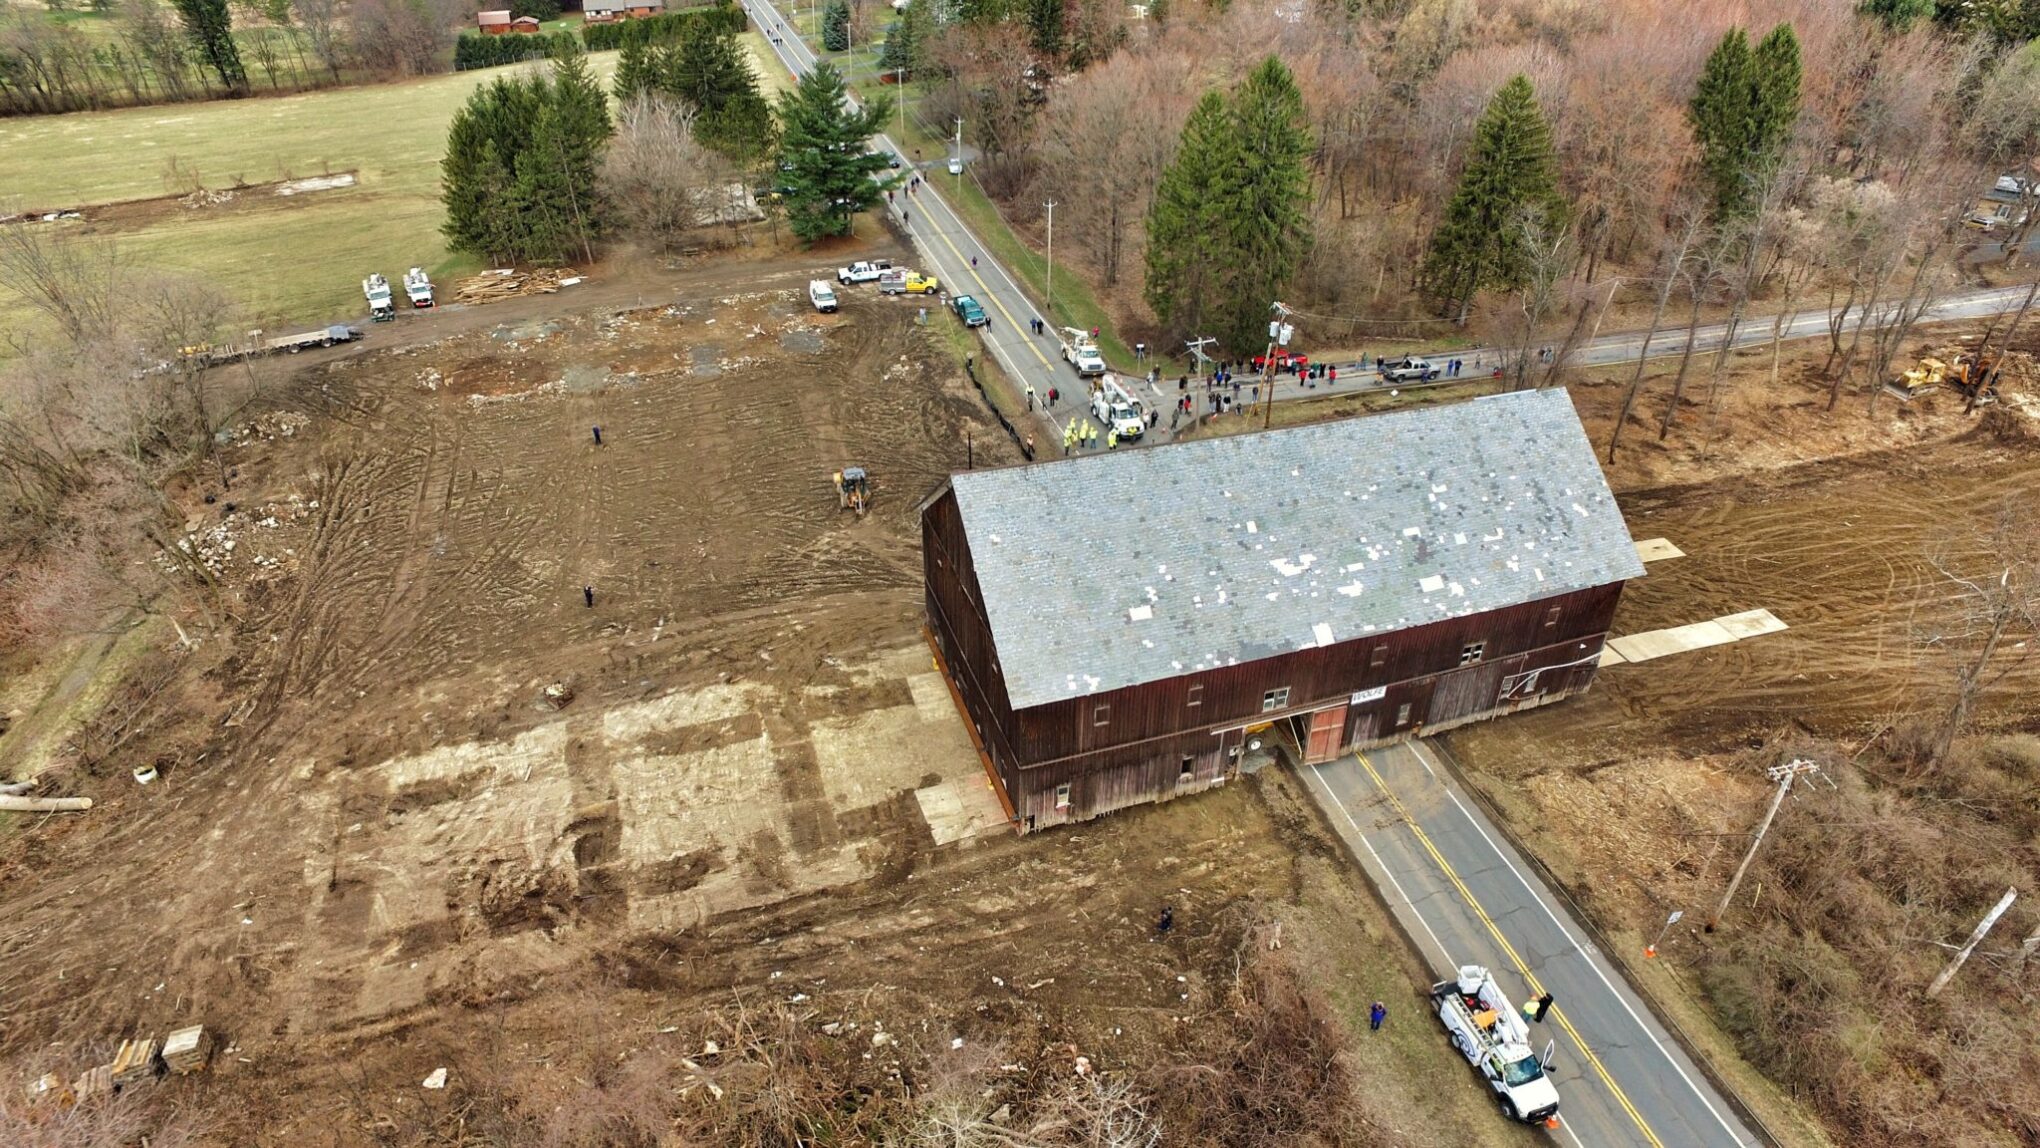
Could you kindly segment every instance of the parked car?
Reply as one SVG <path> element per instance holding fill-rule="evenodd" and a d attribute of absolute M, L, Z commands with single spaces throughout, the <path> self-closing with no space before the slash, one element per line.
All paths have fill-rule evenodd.
<path fill-rule="evenodd" d="M 1284 372 L 1294 370 L 1300 373 L 1311 362 L 1306 354 L 1292 352 L 1285 350 L 1277 350 L 1274 360 L 1274 367 L 1277 372 Z M 1253 371 L 1258 372 L 1263 370 L 1267 360 L 1265 355 L 1257 355 L 1250 361 Z"/>
<path fill-rule="evenodd" d="M 952 309 L 968 328 L 989 327 L 989 317 L 973 295 L 958 295 L 951 302 Z"/>
<path fill-rule="evenodd" d="M 1382 374 L 1385 381 L 1398 382 L 1425 381 L 1438 378 L 1440 370 L 1425 359 L 1417 357 L 1407 357 L 1401 360 L 1389 362 L 1383 369 Z"/>
<path fill-rule="evenodd" d="M 880 279 L 885 272 L 891 269 L 890 260 L 881 260 L 859 261 L 837 271 L 837 282 L 844 284 L 870 282 Z"/>

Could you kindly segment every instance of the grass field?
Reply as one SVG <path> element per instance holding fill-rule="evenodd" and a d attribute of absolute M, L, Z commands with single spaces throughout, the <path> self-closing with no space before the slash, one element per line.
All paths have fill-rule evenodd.
<path fill-rule="evenodd" d="M 186 210 L 146 226 L 110 232 L 137 266 L 213 276 L 249 309 L 249 320 L 263 326 L 323 323 L 364 314 L 358 281 L 376 269 L 395 280 L 407 266 L 423 265 L 439 279 L 477 269 L 473 258 L 448 252 L 440 234 L 439 163 L 449 120 L 471 91 L 502 71 L 491 69 L 378 85 L 343 88 L 279 97 L 0 120 L 0 208 L 54 209 L 163 196 L 165 171 L 173 156 L 212 188 L 356 170 L 357 186 L 218 211 Z M 757 33 L 743 35 L 768 96 L 786 82 Z M 24 322 L 20 307 L 0 307 L 0 336 Z M 616 65 L 614 52 L 592 55 L 594 70 L 605 83 Z"/>

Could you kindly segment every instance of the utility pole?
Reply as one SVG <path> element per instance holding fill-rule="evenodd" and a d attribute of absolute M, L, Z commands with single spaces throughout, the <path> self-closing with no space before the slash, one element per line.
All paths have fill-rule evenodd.
<path fill-rule="evenodd" d="M 1274 315 L 1269 324 L 1269 343 L 1263 358 L 1261 374 L 1266 393 L 1266 406 L 1264 410 L 1264 430 L 1272 426 L 1272 413 L 1275 383 L 1275 349 L 1278 345 L 1286 347 L 1293 333 L 1293 326 L 1283 321 L 1292 313 L 1286 306 L 1277 301 L 1270 306 Z"/>
<path fill-rule="evenodd" d="M 1733 898 L 1785 798 L 1789 793 L 1796 778 L 1803 773 L 1818 773 L 1820 769 L 1817 763 L 1804 759 L 1796 759 L 1785 764 L 1771 767 L 1766 775 L 1779 786 L 1758 827 L 1750 848 L 1736 870 L 1720 904 L 1707 922 L 1705 930 L 1710 933 L 1714 931 Z"/>
<path fill-rule="evenodd" d="M 905 66 L 900 66 L 896 71 L 897 102 L 899 107 L 899 123 L 900 139 L 905 140 L 905 82 Z"/>
<path fill-rule="evenodd" d="M 1967 941 L 1956 954 L 1948 965 L 1932 982 L 1925 993 L 1930 998 L 1937 996 L 1961 969 L 1975 949 L 2017 898 L 2016 886 L 2008 889 L 1996 904 L 1979 923 Z"/>
<path fill-rule="evenodd" d="M 1047 213 L 1047 272 L 1046 307 L 1052 320 L 1054 314 L 1053 301 L 1053 212 L 1058 203 L 1051 201 L 1044 205 Z"/>
<path fill-rule="evenodd" d="M 1199 381 L 1203 381 L 1204 377 L 1205 366 L 1211 361 L 1204 349 L 1216 342 L 1215 338 L 1209 337 L 1200 337 L 1185 341 L 1185 347 L 1189 351 L 1197 370 Z"/>
<path fill-rule="evenodd" d="M 957 191 L 960 195 L 960 182 L 962 166 L 961 151 L 961 135 L 964 122 L 962 117 L 956 117 L 955 140 L 955 182 Z"/>

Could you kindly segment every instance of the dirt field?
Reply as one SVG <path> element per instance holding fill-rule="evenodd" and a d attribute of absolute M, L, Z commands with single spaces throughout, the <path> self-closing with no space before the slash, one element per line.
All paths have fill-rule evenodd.
<path fill-rule="evenodd" d="M 915 325 L 916 304 L 853 291 L 840 315 L 815 316 L 793 286 L 813 271 L 773 267 L 739 295 L 679 287 L 676 302 L 615 309 L 526 301 L 399 324 L 369 347 L 308 358 L 237 425 L 224 457 L 233 485 L 183 489 L 188 544 L 226 585 L 233 632 L 145 662 L 175 701 L 141 748 L 99 756 L 105 724 L 89 726 L 53 764 L 67 788 L 101 799 L 88 817 L 13 823 L 0 863 L 9 891 L 0 965 L 9 970 L 0 1052 L 23 1070 L 78 1072 L 119 1038 L 204 1020 L 229 1042 L 208 1078 L 162 1086 L 222 1144 L 452 1144 L 487 1126 L 498 1143 L 618 1143 L 609 1132 L 558 1140 L 547 1113 L 609 1101 L 616 1065 L 656 1056 L 665 1097 L 688 1096 L 677 1060 L 760 1008 L 841 1051 L 897 1034 L 869 1087 L 901 1104 L 961 1037 L 1015 1105 L 1069 1079 L 1077 1049 L 1112 1076 L 1209 1058 L 1230 1031 L 1238 961 L 1278 936 L 1335 1014 L 1356 1028 L 1373 998 L 1389 999 L 1400 1023 L 1349 1055 L 1368 1082 L 1355 1117 L 1397 1145 L 1517 1144 L 1527 1137 L 1436 1080 L 1473 1084 L 1419 1013 L 1413 987 L 1426 980 L 1306 805 L 1280 776 L 1037 842 L 1009 838 L 962 724 L 922 642 L 917 502 L 974 446 L 979 463 L 1013 460 L 936 329 Z M 838 508 L 829 473 L 849 461 L 872 469 L 877 501 L 863 521 Z M 1159 906 L 1173 903 L 1180 927 L 1163 943 L 1147 943 Z M 443 1065 L 454 1083 L 430 1094 L 418 1082 Z M 162 776 L 139 788 L 125 770 L 146 761 Z"/>

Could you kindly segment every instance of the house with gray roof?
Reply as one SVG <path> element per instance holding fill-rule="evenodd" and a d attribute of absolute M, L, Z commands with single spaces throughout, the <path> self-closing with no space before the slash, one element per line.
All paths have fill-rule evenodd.
<path fill-rule="evenodd" d="M 1624 581 L 1644 573 L 1624 521 L 1566 393 L 1549 389 L 1312 425 L 954 475 L 922 504 L 926 601 L 931 639 L 1009 812 L 1022 829 L 1037 829 L 1224 783 L 1245 763 L 1279 750 L 1305 763 L 1562 699 L 1590 687 Z"/>

